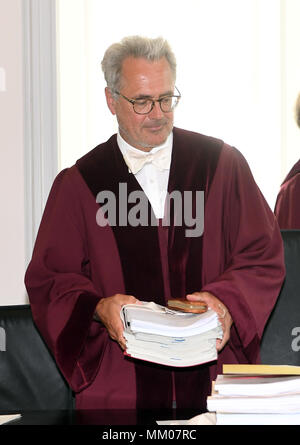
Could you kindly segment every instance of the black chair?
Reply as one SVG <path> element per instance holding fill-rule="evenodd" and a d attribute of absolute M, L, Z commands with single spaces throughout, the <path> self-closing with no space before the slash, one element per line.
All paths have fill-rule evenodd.
<path fill-rule="evenodd" d="M 72 391 L 59 371 L 53 358 L 46 345 L 42 339 L 33 321 L 29 304 L 17 306 L 0 306 L 0 412 L 13 412 L 41 410 L 73 410 L 73 400 Z"/>
<path fill-rule="evenodd" d="M 300 366 L 300 269 L 300 230 L 281 230 L 283 236 L 286 271 L 286 277 L 276 304 L 266 326 L 263 336 L 261 346 L 261 359 L 263 364 L 280 364 Z"/>

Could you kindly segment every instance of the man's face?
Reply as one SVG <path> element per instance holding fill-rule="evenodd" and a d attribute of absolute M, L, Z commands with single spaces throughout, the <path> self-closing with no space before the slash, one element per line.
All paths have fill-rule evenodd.
<path fill-rule="evenodd" d="M 136 148 L 146 151 L 165 142 L 173 127 L 173 112 L 165 113 L 161 111 L 159 103 L 156 102 L 154 107 L 150 113 L 145 115 L 139 115 L 134 112 L 132 104 L 119 95 L 116 101 L 112 97 L 110 91 L 106 88 L 107 103 L 112 113 L 116 115 L 118 121 L 120 134 L 125 141 Z M 131 57 L 124 60 L 122 67 L 122 72 L 120 93 L 130 99 L 135 99 L 149 97 L 154 99 L 158 99 L 163 96 L 174 94 L 174 80 L 170 66 L 165 58 L 152 62 L 142 58 L 133 58 Z"/>

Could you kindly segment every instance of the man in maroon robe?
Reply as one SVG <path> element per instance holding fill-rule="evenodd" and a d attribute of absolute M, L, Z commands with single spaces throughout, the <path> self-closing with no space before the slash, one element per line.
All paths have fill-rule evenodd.
<path fill-rule="evenodd" d="M 300 160 L 297 161 L 286 177 L 281 185 L 277 198 L 274 211 L 281 229 L 300 229 Z M 296 102 L 295 112 L 296 122 L 300 129 L 300 94 Z"/>
<path fill-rule="evenodd" d="M 76 394 L 77 409 L 124 408 L 192 408 L 205 410 L 207 396 L 211 390 L 211 382 L 222 369 L 222 363 L 254 363 L 259 361 L 259 345 L 265 324 L 276 301 L 284 276 L 282 240 L 276 220 L 255 183 L 246 161 L 238 151 L 219 140 L 173 127 L 173 113 L 180 96 L 175 87 L 175 59 L 166 42 L 161 39 L 146 39 L 133 37 L 109 48 L 102 62 L 107 82 L 106 97 L 109 109 L 118 118 L 119 132 L 84 156 L 73 166 L 60 172 L 55 180 L 44 212 L 33 253 L 25 279 L 34 319 L 65 377 Z M 164 306 L 170 297 L 186 297 L 191 300 L 204 300 L 219 314 L 224 333 L 222 341 L 217 342 L 218 360 L 208 364 L 183 369 L 161 366 L 125 357 L 123 353 L 125 346 L 120 311 L 123 304 L 140 301 L 153 301 Z M 187 236 L 188 222 L 176 223 L 174 209 L 171 205 L 169 225 L 164 225 L 157 200 L 153 195 L 154 186 L 159 183 L 158 190 L 181 193 L 204 191 L 204 232 L 195 236 Z M 137 192 L 146 198 L 148 213 L 147 224 L 136 225 L 120 223 L 124 197 L 120 193 L 120 185 L 126 185 L 126 203 L 128 214 L 135 207 L 128 197 Z M 99 224 L 99 211 L 104 213 L 105 203 L 99 204 L 99 195 L 103 192 L 115 198 L 117 212 L 115 216 L 116 224 Z M 169 165 L 156 167 L 154 157 L 161 150 L 159 162 L 166 161 Z M 138 156 L 150 156 L 136 173 L 135 165 L 144 162 Z M 195 211 L 195 192 L 190 206 Z"/>

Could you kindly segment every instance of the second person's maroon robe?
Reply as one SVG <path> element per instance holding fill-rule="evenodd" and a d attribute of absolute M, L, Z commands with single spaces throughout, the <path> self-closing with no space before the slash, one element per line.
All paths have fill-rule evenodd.
<path fill-rule="evenodd" d="M 277 198 L 274 211 L 281 229 L 293 229 L 300 230 L 300 159 L 293 167 L 283 182 L 280 188 Z"/>

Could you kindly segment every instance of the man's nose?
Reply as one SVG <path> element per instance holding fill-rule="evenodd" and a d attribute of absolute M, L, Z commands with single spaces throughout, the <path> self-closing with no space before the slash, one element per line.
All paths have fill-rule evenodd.
<path fill-rule="evenodd" d="M 152 109 L 150 113 L 149 112 L 149 117 L 153 119 L 159 119 L 163 117 L 164 115 L 163 111 L 161 110 L 160 103 L 156 101 L 154 104 Z"/>

